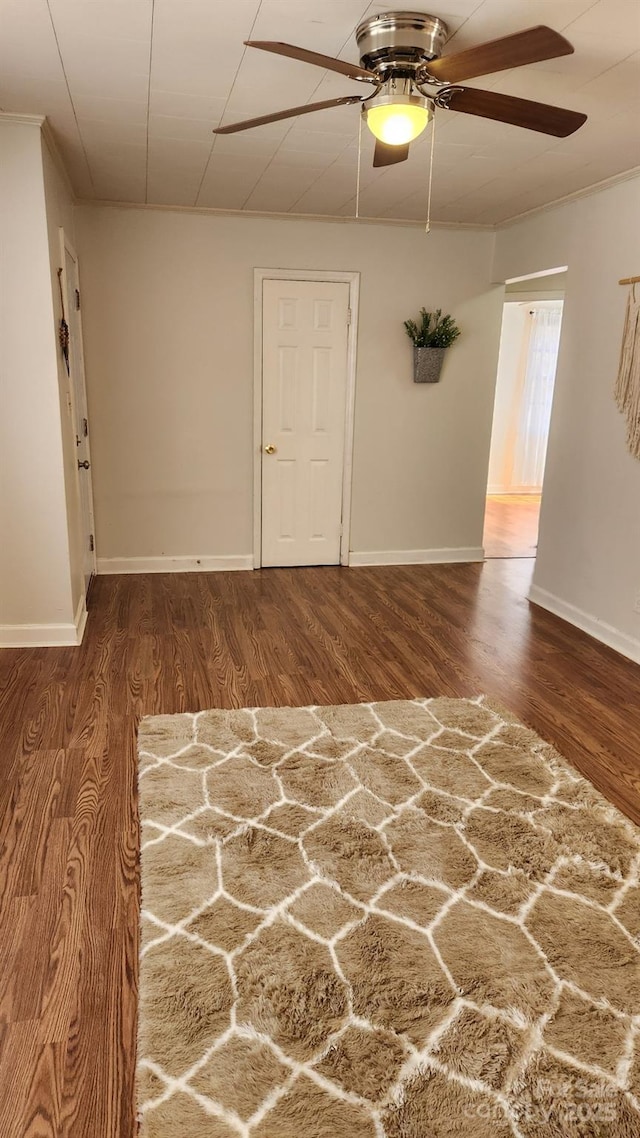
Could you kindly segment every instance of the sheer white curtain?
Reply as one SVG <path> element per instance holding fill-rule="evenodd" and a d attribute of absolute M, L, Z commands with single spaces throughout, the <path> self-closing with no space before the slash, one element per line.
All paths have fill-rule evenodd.
<path fill-rule="evenodd" d="M 562 317 L 562 300 L 542 304 L 531 309 L 531 324 L 526 366 L 520 401 L 512 467 L 512 485 L 531 488 L 542 487 Z"/>

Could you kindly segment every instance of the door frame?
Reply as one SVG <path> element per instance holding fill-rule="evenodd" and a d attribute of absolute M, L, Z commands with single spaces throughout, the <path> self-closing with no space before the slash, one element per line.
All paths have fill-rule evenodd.
<path fill-rule="evenodd" d="M 79 381 L 77 369 L 75 369 L 71 350 L 69 351 L 70 371 L 68 378 L 68 387 L 73 431 L 75 439 L 76 417 L 76 382 L 82 382 L 85 408 L 87 404 L 85 360 L 81 307 L 76 312 L 82 361 Z M 66 234 L 64 228 L 58 226 L 60 256 L 62 272 L 61 277 L 63 295 L 67 308 L 69 303 L 69 296 L 66 263 L 66 255 L 68 252 L 77 267 L 78 288 L 80 292 L 80 279 L 79 260 L 75 249 Z M 93 490 L 91 468 L 89 468 L 88 474 L 89 486 L 88 500 L 90 531 L 94 536 L 94 548 L 90 551 L 92 566 L 91 581 L 97 574 L 97 555 L 95 537 L 95 522 Z M 76 492 L 80 510 L 82 509 L 82 498 L 79 470 L 76 463 L 75 476 Z M 87 435 L 86 450 L 91 462 L 90 437 Z M 67 311 L 67 316 L 71 318 L 71 313 Z M 66 322 L 70 325 L 70 319 Z M 84 596 L 86 601 L 86 590 Z"/>
<path fill-rule="evenodd" d="M 254 428 L 253 435 L 254 451 L 253 474 L 254 491 L 253 530 L 253 562 L 256 569 L 262 566 L 262 422 L 263 400 L 263 281 L 268 280 L 285 280 L 327 283 L 345 283 L 349 285 L 349 298 L 350 320 L 347 339 L 345 427 L 342 491 L 342 525 L 340 547 L 340 565 L 349 565 L 349 555 L 353 459 L 358 315 L 360 273 L 346 271 L 254 268 Z"/>

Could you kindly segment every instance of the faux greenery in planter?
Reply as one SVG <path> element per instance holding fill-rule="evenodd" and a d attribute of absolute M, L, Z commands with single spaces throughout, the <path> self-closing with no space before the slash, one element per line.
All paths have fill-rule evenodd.
<path fill-rule="evenodd" d="M 414 345 L 414 382 L 438 382 L 446 349 L 459 337 L 460 331 L 451 315 L 442 316 L 441 309 L 428 313 L 424 307 L 420 311 L 419 323 L 410 319 L 404 322 L 405 329 Z"/>

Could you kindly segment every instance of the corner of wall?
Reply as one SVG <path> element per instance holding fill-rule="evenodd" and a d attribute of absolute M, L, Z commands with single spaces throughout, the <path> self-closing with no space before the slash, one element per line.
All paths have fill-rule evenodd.
<path fill-rule="evenodd" d="M 22 637 L 29 642 L 50 635 L 75 644 L 76 633 L 68 548 L 58 378 L 56 322 L 52 293 L 41 119 L 35 116 L 4 116 L 0 118 L 0 156 L 4 209 L 1 219 L 4 268 L 13 285 L 6 293 L 2 311 L 2 371 L 9 381 L 3 384 L 0 424 L 3 429 L 4 475 L 0 489 L 0 507 L 3 517 L 2 596 L 3 606 L 1 642 Z M 25 422 L 29 424 L 29 448 L 34 461 L 24 461 Z"/>
<path fill-rule="evenodd" d="M 0 625 L 0 649 L 5 648 L 23 649 L 32 648 L 78 646 L 82 643 L 86 627 L 88 616 L 84 595 L 80 600 L 73 621 L 66 623 L 51 623 L 35 624 L 25 623 L 12 625 L 6 624 Z"/>
<path fill-rule="evenodd" d="M 640 263 L 640 231 L 636 223 L 640 207 L 640 177 L 637 170 L 506 226 L 498 234 L 494 275 L 501 279 L 517 278 L 560 265 L 568 265 L 563 321 L 544 482 L 538 556 L 530 599 L 633 660 L 639 661 L 639 621 L 633 605 L 639 587 L 640 543 L 637 506 L 640 499 L 640 466 L 626 450 L 624 423 L 615 404 L 613 392 L 624 322 L 625 296 L 617 281 L 635 271 Z"/>

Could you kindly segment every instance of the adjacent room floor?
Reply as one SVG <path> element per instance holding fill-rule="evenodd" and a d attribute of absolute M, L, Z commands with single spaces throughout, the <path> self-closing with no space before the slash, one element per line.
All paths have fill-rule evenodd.
<path fill-rule="evenodd" d="M 2 746 L 0 864 L 0 1132 L 3 1138 L 132 1138 L 138 936 L 136 768 L 136 724 L 141 716 L 219 706 L 324 704 L 432 695 L 469 696 L 484 692 L 498 699 L 551 743 L 627 815 L 640 823 L 640 773 L 635 743 L 640 733 L 636 665 L 525 600 L 532 561 L 497 560 L 482 564 L 380 568 L 267 570 L 247 573 L 103 577 L 96 580 L 85 641 L 80 648 L 7 650 L 0 654 L 0 717 L 6 728 Z"/>
<path fill-rule="evenodd" d="M 535 558 L 537 550 L 538 530 L 541 496 L 534 494 L 487 495 L 483 544 L 486 558 Z"/>

